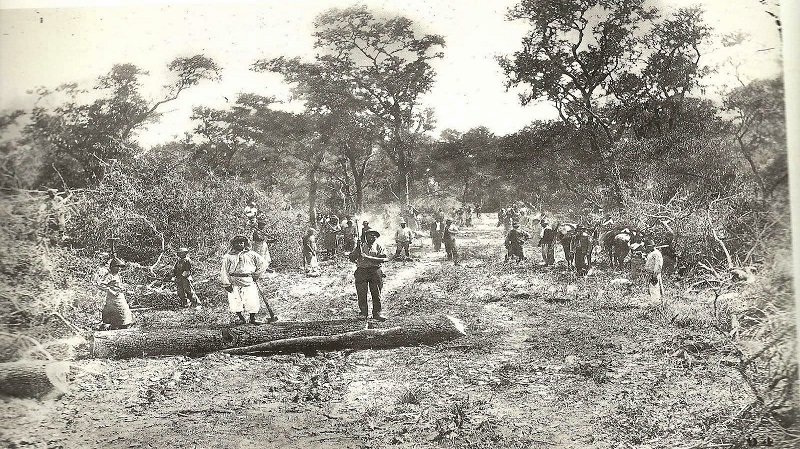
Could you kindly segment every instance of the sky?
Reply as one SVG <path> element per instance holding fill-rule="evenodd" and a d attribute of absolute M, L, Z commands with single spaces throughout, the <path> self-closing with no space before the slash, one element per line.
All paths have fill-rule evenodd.
<path fill-rule="evenodd" d="M 498 135 L 515 132 L 536 119 L 555 118 L 553 108 L 545 103 L 521 106 L 515 91 L 505 91 L 505 78 L 495 59 L 499 55 L 509 55 L 520 48 L 520 39 L 529 28 L 525 23 L 505 21 L 505 13 L 517 0 L 340 0 L 160 2 L 123 0 L 100 2 L 93 0 L 0 0 L 0 110 L 30 108 L 36 96 L 26 92 L 37 86 L 55 87 L 61 83 L 78 82 L 87 87 L 117 63 L 132 63 L 149 72 L 145 93 L 155 101 L 167 81 L 166 64 L 176 57 L 203 53 L 223 67 L 221 82 L 206 82 L 188 91 L 177 101 L 167 104 L 160 122 L 150 125 L 137 136 L 144 146 L 175 140 L 193 127 L 189 119 L 192 106 L 228 107 L 238 93 L 251 92 L 274 96 L 285 102 L 283 108 L 296 111 L 299 106 L 289 102 L 289 88 L 278 75 L 250 72 L 249 65 L 257 59 L 281 56 L 313 57 L 313 19 L 328 8 L 363 4 L 376 11 L 404 15 L 419 25 L 424 32 L 443 35 L 446 41 L 445 57 L 433 64 L 438 74 L 433 88 L 423 99 L 423 106 L 435 109 L 438 131 L 448 128 L 465 131 L 476 126 L 485 126 Z M 706 10 L 705 20 L 717 31 L 716 42 L 722 34 L 740 30 L 750 35 L 747 45 L 735 50 L 716 45 L 707 51 L 704 62 L 721 67 L 718 75 L 707 81 L 709 96 L 734 83 L 730 66 L 721 65 L 728 57 L 741 62 L 740 73 L 745 80 L 773 76 L 780 71 L 780 38 L 772 18 L 765 13 L 757 0 L 650 0 L 664 11 L 699 4 Z"/>

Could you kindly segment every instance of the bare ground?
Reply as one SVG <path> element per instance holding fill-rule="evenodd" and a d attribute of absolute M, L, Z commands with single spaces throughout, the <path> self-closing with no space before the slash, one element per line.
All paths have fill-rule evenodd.
<path fill-rule="evenodd" d="M 601 271 L 581 281 L 558 269 L 548 270 L 529 260 L 519 265 L 502 264 L 502 232 L 487 218 L 461 237 L 464 260 L 457 267 L 426 247 L 415 249 L 418 261 L 387 263 L 386 315 L 445 312 L 465 320 L 469 336 L 446 344 L 378 351 L 352 351 L 260 357 L 211 354 L 199 358 L 173 357 L 126 360 L 78 360 L 70 392 L 57 401 L 9 400 L 0 401 L 0 444 L 12 448 L 163 448 L 223 448 L 510 447 L 574 447 L 597 448 L 640 447 L 707 447 L 728 442 L 725 432 L 752 398 L 737 372 L 725 363 L 727 354 L 717 352 L 681 358 L 674 353 L 686 340 L 715 339 L 712 332 L 667 318 L 658 304 L 649 304 L 641 292 L 614 291 L 607 280 L 620 275 Z M 279 273 L 270 287 L 272 303 L 282 320 L 350 317 L 357 311 L 350 264 L 341 262 L 325 266 L 321 278 L 307 278 L 296 272 Z M 141 326 L 164 326 L 193 321 L 227 322 L 230 318 L 224 306 L 198 311 L 148 311 L 140 313 Z M 779 444 L 791 435 L 770 435 Z M 526 247 L 529 256 L 538 257 L 538 249 Z"/>

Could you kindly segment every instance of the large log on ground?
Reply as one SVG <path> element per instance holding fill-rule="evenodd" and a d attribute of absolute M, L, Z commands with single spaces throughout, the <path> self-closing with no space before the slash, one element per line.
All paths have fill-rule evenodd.
<path fill-rule="evenodd" d="M 300 322 L 280 322 L 258 326 L 248 325 L 217 327 L 146 329 L 131 329 L 95 332 L 91 342 L 91 356 L 97 358 L 125 358 L 167 355 L 185 355 L 200 354 L 233 348 L 246 347 L 276 341 L 310 337 L 332 337 L 366 330 L 367 325 L 383 330 L 400 327 L 402 331 L 394 330 L 390 333 L 373 333 L 385 340 L 396 340 L 400 345 L 433 343 L 463 335 L 463 326 L 459 323 L 459 331 L 453 332 L 456 320 L 441 316 L 427 317 L 391 318 L 383 323 L 364 322 L 356 319 Z M 341 348 L 346 341 L 358 348 L 366 347 L 358 338 L 375 339 L 367 333 L 356 337 L 340 337 L 338 343 L 328 342 L 329 347 Z M 314 350 L 313 344 L 307 350 Z M 322 342 L 319 349 L 324 349 Z"/>
<path fill-rule="evenodd" d="M 67 378 L 70 368 L 70 362 L 36 361 L 16 361 L 18 362 L 0 363 L 0 395 L 33 398 L 55 397 L 68 392 L 68 383 Z"/>
<path fill-rule="evenodd" d="M 365 323 L 356 319 L 297 322 L 279 322 L 261 325 L 241 325 L 208 327 L 143 329 L 136 328 L 120 330 L 95 332 L 91 340 L 90 353 L 93 358 L 128 358 L 167 355 L 191 355 L 202 354 L 235 347 L 248 346 L 274 340 L 315 335 L 332 335 L 364 329 Z"/>
<path fill-rule="evenodd" d="M 250 346 L 227 349 L 222 351 L 231 354 L 252 354 L 286 352 L 305 352 L 321 350 L 358 349 L 383 349 L 424 344 L 432 344 L 452 340 L 466 335 L 463 323 L 458 319 L 448 316 L 434 316 L 428 317 L 391 319 L 381 325 L 382 327 L 365 329 L 329 336 L 313 336 L 289 338 L 271 341 Z"/>

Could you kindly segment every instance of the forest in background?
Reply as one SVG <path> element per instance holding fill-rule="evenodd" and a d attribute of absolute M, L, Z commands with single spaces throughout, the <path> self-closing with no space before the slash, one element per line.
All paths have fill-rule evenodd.
<path fill-rule="evenodd" d="M 784 91 L 782 78 L 745 79 L 718 95 L 705 92 L 704 79 L 720 68 L 704 66 L 704 51 L 712 45 L 741 46 L 747 35 L 716 36 L 697 7 L 666 14 L 635 0 L 616 2 L 593 0 L 550 2 L 522 0 L 508 15 L 531 26 L 516 53 L 497 59 L 510 88 L 523 88 L 522 103 L 547 101 L 557 108 L 559 120 L 533 122 L 518 132 L 500 136 L 481 126 L 465 132 L 445 130 L 434 138 L 436 112 L 419 105 L 436 80 L 435 63 L 448 50 L 443 36 L 417 33 L 413 22 L 403 17 L 384 17 L 362 7 L 326 11 L 315 22 L 315 59 L 284 57 L 252 61 L 252 71 L 282 74 L 306 109 L 301 114 L 282 111 L 269 91 L 231 94 L 231 106 L 222 110 L 197 105 L 191 117 L 195 128 L 180 140 L 146 148 L 136 138 L 188 89 L 224 77 L 224 68 L 203 54 L 177 57 L 167 65 L 174 78 L 159 98 L 145 98 L 141 88 L 148 69 L 121 61 L 89 86 L 76 83 L 36 88 L 37 103 L 29 110 L 4 111 L 0 121 L 0 186 L 3 198 L 0 310 L 4 326 L 33 326 L 50 321 L 53 311 L 72 320 L 92 315 L 81 294 L 111 236 L 120 237 L 120 256 L 144 268 L 138 281 L 145 286 L 179 246 L 190 246 L 201 264 L 215 265 L 232 235 L 247 228 L 241 212 L 251 198 L 274 220 L 300 230 L 296 214 L 308 225 L 319 212 L 359 214 L 412 204 L 424 214 L 472 203 L 490 212 L 517 201 L 565 220 L 584 215 L 587 208 L 604 207 L 619 223 L 672 237 L 686 266 L 684 284 L 715 287 L 719 294 L 734 286 L 740 272 L 756 272 L 762 292 L 754 296 L 766 327 L 764 338 L 792 330 L 793 297 Z M 39 212 L 48 187 L 70 194 L 63 234 L 53 232 L 49 217 Z M 739 324 L 727 316 L 725 332 L 737 331 Z M 793 392 L 796 370 L 783 378 Z"/>

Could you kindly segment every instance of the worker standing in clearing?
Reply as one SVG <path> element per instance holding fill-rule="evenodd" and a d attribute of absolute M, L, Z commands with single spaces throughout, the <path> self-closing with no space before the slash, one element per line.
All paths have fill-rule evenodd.
<path fill-rule="evenodd" d="M 108 271 L 103 273 L 102 277 L 99 281 L 99 286 L 106 294 L 106 299 L 101 314 L 102 323 L 99 330 L 109 330 L 124 329 L 130 327 L 134 322 L 132 314 L 124 293 L 124 285 L 119 271 L 127 265 L 123 260 L 114 256 L 109 262 L 109 266 Z"/>
<path fill-rule="evenodd" d="M 647 254 L 643 272 L 647 282 L 648 288 L 648 292 L 650 299 L 656 300 L 660 300 L 663 294 L 662 272 L 663 264 L 663 257 L 660 251 L 656 248 L 652 239 L 647 239 L 644 246 Z"/>
<path fill-rule="evenodd" d="M 305 274 L 310 277 L 316 277 L 320 275 L 319 270 L 319 264 L 317 252 L 318 248 L 317 247 L 316 230 L 313 228 L 309 228 L 302 240 L 302 252 Z"/>
<path fill-rule="evenodd" d="M 413 240 L 413 231 L 405 225 L 407 225 L 405 219 L 401 219 L 400 223 L 400 227 L 396 232 L 395 236 L 396 248 L 395 259 L 402 260 L 410 259 L 410 246 Z M 404 251 L 405 255 L 402 254 Z"/>
<path fill-rule="evenodd" d="M 265 273 L 266 267 L 264 259 L 257 253 L 247 248 L 248 240 L 244 235 L 236 235 L 231 241 L 231 250 L 223 257 L 220 275 L 221 283 L 227 293 L 230 311 L 236 314 L 239 325 L 248 322 L 242 313 L 249 313 L 249 324 L 263 324 L 255 319 L 260 309 L 259 289 L 255 282 Z"/>
<path fill-rule="evenodd" d="M 378 231 L 368 230 L 365 234 L 365 242 L 360 242 L 354 250 L 349 254 L 349 260 L 357 265 L 354 276 L 359 309 L 358 317 L 365 320 L 368 316 L 367 290 L 369 290 L 372 300 L 372 318 L 379 321 L 386 321 L 381 315 L 382 305 L 383 273 L 380 265 L 388 259 L 382 246 L 376 242 L 380 235 Z"/>
<path fill-rule="evenodd" d="M 542 225 L 543 227 L 541 231 L 539 245 L 541 249 L 543 261 L 545 265 L 549 266 L 554 264 L 554 245 L 556 234 L 554 228 L 548 223 L 542 220 Z"/>
<path fill-rule="evenodd" d="M 193 286 L 192 269 L 192 262 L 189 256 L 189 249 L 185 247 L 177 249 L 177 260 L 173 270 L 173 274 L 177 292 L 180 302 L 181 307 L 194 307 L 198 310 L 201 308 L 198 296 Z"/>
<path fill-rule="evenodd" d="M 446 219 L 443 234 L 443 241 L 447 257 L 447 260 L 452 260 L 454 264 L 458 264 L 458 257 L 456 245 L 456 236 L 460 230 L 458 228 L 451 219 Z"/>
<path fill-rule="evenodd" d="M 506 262 L 516 258 L 517 262 L 525 260 L 523 245 L 526 240 L 530 238 L 530 234 L 523 230 L 519 229 L 520 225 L 516 222 L 514 222 L 511 229 L 508 233 L 505 243 L 507 249 Z"/>

